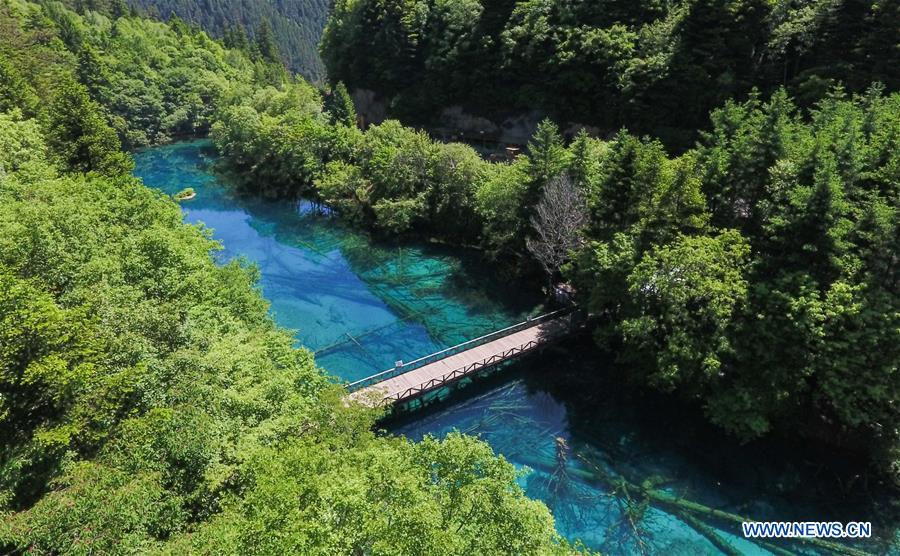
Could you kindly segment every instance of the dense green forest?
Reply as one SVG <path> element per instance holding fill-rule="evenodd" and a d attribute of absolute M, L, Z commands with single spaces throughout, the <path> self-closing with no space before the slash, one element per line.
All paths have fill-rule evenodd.
<path fill-rule="evenodd" d="M 129 13 L 166 21 L 176 18 L 197 29 L 205 30 L 210 36 L 224 40 L 227 47 L 247 49 L 254 56 L 267 55 L 285 64 L 292 71 L 312 81 L 320 81 L 325 70 L 317 49 L 328 12 L 328 0 L 311 0 L 295 1 L 277 0 L 273 2 L 252 0 L 61 0 L 64 4 L 79 13 L 95 12 L 114 17 Z"/>
<path fill-rule="evenodd" d="M 59 1 L 43 4 L 42 10 L 28 15 L 26 21 L 18 21 L 15 4 L 6 5 L 4 37 L 0 52 L 39 91 L 54 85 L 46 75 L 60 67 L 71 69 L 93 100 L 99 104 L 102 115 L 118 133 L 126 148 L 166 142 L 174 137 L 202 134 L 209 128 L 210 118 L 219 102 L 227 102 L 227 97 L 244 95 L 255 82 L 281 83 L 287 74 L 283 68 L 264 58 L 254 57 L 243 51 L 227 49 L 204 34 L 191 29 L 180 19 L 166 24 L 142 18 L 108 16 L 89 10 L 83 17 L 67 9 Z M 25 113 L 29 115 L 35 106 L 26 106 Z"/>
<path fill-rule="evenodd" d="M 271 36 L 277 45 L 281 57 L 289 69 L 312 81 L 317 81 L 324 77 L 324 68 L 318 52 L 318 46 L 327 16 L 329 4 L 328 0 L 277 0 L 273 1 L 251 0 L 128 0 L 129 4 L 154 17 L 167 19 L 173 14 L 190 23 L 198 25 L 216 37 L 223 38 L 233 46 L 243 39 L 241 35 L 249 36 L 251 42 Z"/>
<path fill-rule="evenodd" d="M 217 266 L 211 256 L 219 247 L 202 227 L 184 225 L 178 204 L 129 175 L 132 162 L 119 143 L 150 125 L 166 131 L 201 129 L 208 109 L 223 110 L 234 98 L 264 98 L 280 69 L 252 61 L 243 51 L 225 49 L 202 32 L 123 15 L 114 19 L 91 11 L 82 17 L 55 2 L 1 1 L 0 16 L 0 435 L 0 549 L 3 553 L 412 554 L 562 553 L 570 550 L 555 532 L 548 508 L 523 496 L 513 467 L 476 439 L 456 434 L 418 443 L 373 434 L 374 412 L 341 402 L 342 390 L 317 369 L 310 351 L 294 348 L 292 335 L 274 326 L 255 284 L 256 270 L 237 262 Z M 310 103 L 319 97 L 308 85 L 280 85 Z M 143 87 L 122 85 L 141 76 Z M 160 103 L 145 104 L 158 92 Z"/>
<path fill-rule="evenodd" d="M 623 126 L 638 134 L 651 132 L 673 146 L 688 147 L 697 130 L 706 126 L 708 112 L 730 98 L 745 96 L 754 86 L 767 95 L 784 86 L 800 106 L 809 107 L 840 82 L 851 92 L 862 92 L 874 81 L 882 81 L 891 91 L 900 87 L 899 3 L 870 0 L 691 0 L 661 1 L 601 0 L 580 3 L 561 0 L 417 0 L 411 1 L 337 0 L 322 41 L 323 56 L 331 79 L 345 82 L 351 88 L 372 88 L 386 100 L 393 113 L 406 121 L 425 122 L 443 107 L 459 103 L 471 111 L 498 121 L 498 116 L 539 110 L 558 121 L 575 121 L 613 131 Z"/>
<path fill-rule="evenodd" d="M 416 443 L 371 433 L 377 414 L 342 402 L 341 392 L 267 315 L 253 268 L 237 262 L 216 266 L 208 230 L 184 224 L 177 204 L 130 176 L 129 148 L 207 133 L 247 192 L 283 199 L 309 198 L 329 204 L 345 219 L 380 234 L 475 246 L 512 276 L 539 282 L 570 281 L 592 318 L 594 339 L 617 360 L 621 378 L 683 398 L 702 408 L 709 419 L 743 441 L 775 432 L 803 435 L 864 451 L 881 472 L 900 482 L 900 253 L 900 85 L 897 81 L 897 5 L 871 2 L 619 2 L 337 1 L 323 46 L 332 86 L 327 91 L 287 75 L 273 29 L 265 26 L 253 40 L 232 26 L 219 43 L 181 17 L 161 22 L 134 15 L 120 2 L 97 4 L 0 0 L 0 433 L 0 549 L 41 553 L 95 552 L 548 554 L 573 550 L 555 532 L 548 508 L 524 497 L 512 466 L 479 441 L 462 435 Z M 445 103 L 460 102 L 487 112 L 539 107 L 550 115 L 621 130 L 602 140 L 582 133 L 567 142 L 550 118 L 539 125 L 525 153 L 508 162 L 486 162 L 470 145 L 442 143 L 393 119 L 361 131 L 347 86 L 372 87 L 392 100 L 394 111 L 421 120 Z"/>
<path fill-rule="evenodd" d="M 897 263 L 900 235 L 900 94 L 876 82 L 857 94 L 836 85 L 806 109 L 782 87 L 768 95 L 754 90 L 743 101 L 728 101 L 712 112 L 696 146 L 677 156 L 669 155 L 660 140 L 637 137 L 623 130 L 607 141 L 580 134 L 567 145 L 551 120 L 540 124 L 525 154 L 508 163 L 487 162 L 467 145 L 442 143 L 392 120 L 362 131 L 353 126 L 352 104 L 341 83 L 320 107 L 309 85 L 261 92 L 221 111 L 211 129 L 214 142 L 255 193 L 292 198 L 303 196 L 321 199 L 349 219 L 387 234 L 410 234 L 481 247 L 486 256 L 525 275 L 543 268 L 549 280 L 568 279 L 576 285 L 583 306 L 595 316 L 597 342 L 614 354 L 626 379 L 679 395 L 701 406 L 710 420 L 746 441 L 776 431 L 792 431 L 868 452 L 884 472 L 896 473 L 900 460 L 900 413 L 895 406 L 900 390 L 900 280 Z"/>

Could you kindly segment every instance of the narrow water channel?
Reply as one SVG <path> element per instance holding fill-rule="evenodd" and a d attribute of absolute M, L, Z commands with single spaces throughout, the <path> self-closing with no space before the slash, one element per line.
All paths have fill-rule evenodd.
<path fill-rule="evenodd" d="M 664 401 L 630 392 L 607 378 L 606 361 L 585 341 L 578 341 L 518 364 L 455 395 L 447 402 L 384 424 L 388 432 L 416 439 L 428 434 L 441 435 L 455 429 L 480 436 L 523 471 L 520 481 L 527 494 L 548 504 L 564 537 L 609 554 L 811 554 L 835 552 L 812 546 L 781 543 L 767 548 L 740 538 L 734 524 L 720 518 L 697 524 L 694 514 L 682 512 L 677 504 L 659 500 L 687 500 L 711 508 L 760 520 L 872 520 L 878 539 L 852 548 L 889 553 L 894 545 L 893 513 L 868 494 L 832 493 L 830 475 L 842 472 L 808 463 L 817 460 L 775 442 L 741 447 L 702 424 L 702 419 Z M 136 152 L 136 173 L 146 184 L 170 194 L 191 186 L 198 196 L 182 205 L 187 223 L 202 223 L 222 245 L 221 260 L 242 257 L 259 267 L 261 287 L 277 323 L 294 331 L 298 343 L 316 352 L 317 363 L 338 379 L 351 381 L 521 320 L 542 309 L 536 296 L 510 290 L 475 255 L 426 245 L 383 246 L 300 203 L 295 206 L 239 197 L 210 169 L 215 156 L 208 143 L 199 140 Z M 659 498 L 643 497 L 636 485 L 651 489 Z"/>

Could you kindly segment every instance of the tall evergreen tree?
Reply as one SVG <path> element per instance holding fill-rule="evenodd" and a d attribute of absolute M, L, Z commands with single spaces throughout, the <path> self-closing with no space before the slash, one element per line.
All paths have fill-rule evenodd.
<path fill-rule="evenodd" d="M 256 31 L 255 42 L 260 55 L 265 60 L 274 63 L 281 63 L 281 58 L 279 50 L 269 22 L 266 18 L 259 25 Z"/>
<path fill-rule="evenodd" d="M 224 32 L 223 41 L 228 48 L 236 49 L 244 51 L 249 51 L 249 41 L 245 27 L 240 23 L 228 26 Z"/>
<path fill-rule="evenodd" d="M 551 119 L 545 119 L 539 123 L 531 140 L 528 145 L 531 173 L 538 195 L 541 188 L 564 171 L 568 157 L 559 129 Z"/>
<path fill-rule="evenodd" d="M 43 117 L 47 131 L 47 141 L 49 146 L 58 153 L 66 166 L 77 172 L 97 172 L 110 175 L 119 175 L 130 171 L 132 164 L 130 157 L 121 151 L 121 146 L 115 131 L 106 123 L 97 104 L 91 100 L 83 85 L 73 81 L 67 81 L 60 86 L 53 101 L 48 107 Z"/>
<path fill-rule="evenodd" d="M 356 125 L 356 112 L 353 101 L 346 87 L 343 82 L 338 82 L 327 99 L 327 109 L 331 117 L 333 123 L 340 124 L 351 127 Z"/>

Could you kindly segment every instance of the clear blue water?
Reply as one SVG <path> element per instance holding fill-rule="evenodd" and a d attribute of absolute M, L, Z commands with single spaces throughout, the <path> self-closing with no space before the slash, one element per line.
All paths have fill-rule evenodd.
<path fill-rule="evenodd" d="M 660 491 L 756 519 L 878 519 L 874 506 L 816 494 L 798 496 L 815 488 L 803 484 L 808 472 L 801 454 L 782 459 L 787 449 L 777 446 L 741 446 L 694 425 L 703 419 L 679 415 L 679 407 L 655 409 L 656 400 L 636 399 L 612 381 L 601 387 L 582 378 L 604 375 L 602 357 L 583 346 L 568 351 L 550 352 L 479 383 L 446 402 L 385 424 L 389 432 L 415 438 L 457 430 L 479 435 L 518 467 L 531 470 L 519 480 L 529 496 L 547 502 L 563 535 L 609 554 L 723 554 L 710 539 L 710 534 L 743 555 L 773 553 L 736 536 L 733 524 L 710 522 L 705 533 L 677 510 L 643 501 L 636 486 L 649 481 Z M 339 379 L 351 381 L 454 344 L 519 321 L 540 309 L 534 297 L 512 290 L 469 254 L 430 246 L 381 245 L 317 212 L 310 205 L 279 203 L 240 197 L 210 168 L 216 157 L 207 142 L 197 141 L 136 152 L 136 174 L 148 184 L 171 195 L 188 186 L 196 189 L 197 197 L 182 204 L 186 221 L 205 225 L 222 245 L 221 260 L 241 257 L 259 266 L 262 291 L 278 324 L 294 330 L 298 343 L 316 352 L 318 364 Z M 812 548 L 780 544 L 793 553 L 816 553 Z M 624 489 L 613 484 L 621 479 L 631 486 Z M 861 506 L 873 515 L 858 513 Z"/>
<path fill-rule="evenodd" d="M 399 360 L 408 361 L 520 321 L 539 308 L 533 296 L 513 300 L 476 261 L 445 252 L 442 248 L 379 245 L 316 211 L 308 204 L 277 203 L 239 197 L 233 190 L 222 186 L 210 167 L 215 157 L 207 141 L 175 144 L 137 152 L 135 173 L 148 185 L 172 195 L 189 186 L 195 190 L 196 198 L 182 203 L 186 222 L 205 225 L 224 248 L 218 255 L 224 260 L 241 256 L 258 266 L 261 276 L 260 285 L 277 323 L 295 331 L 298 343 L 316 352 L 318 364 L 342 380 L 353 381 L 392 367 Z"/>

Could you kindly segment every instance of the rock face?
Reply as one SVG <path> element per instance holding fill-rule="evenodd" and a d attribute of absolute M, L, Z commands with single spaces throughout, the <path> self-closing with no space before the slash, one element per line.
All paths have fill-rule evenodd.
<path fill-rule="evenodd" d="M 432 134 L 445 140 L 481 141 L 514 145 L 524 145 L 528 143 L 540 121 L 544 118 L 545 114 L 536 110 L 508 117 L 498 123 L 487 118 L 466 112 L 462 106 L 456 105 L 443 108 L 434 125 L 427 128 Z M 357 112 L 362 118 L 364 125 L 378 124 L 389 118 L 387 103 L 377 97 L 376 92 L 368 89 L 356 89 L 351 93 Z M 584 125 L 574 122 L 566 122 L 562 127 L 564 136 L 570 138 L 584 128 L 593 136 L 598 136 L 603 132 L 598 128 Z"/>
<path fill-rule="evenodd" d="M 481 133 L 494 137 L 499 135 L 500 129 L 496 124 L 486 118 L 466 113 L 460 105 L 444 108 L 439 117 L 439 127 L 444 128 L 451 132 L 454 131 L 462 133 L 479 135 Z"/>
<path fill-rule="evenodd" d="M 357 113 L 362 119 L 365 126 L 382 123 L 387 117 L 387 107 L 385 103 L 377 98 L 375 91 L 364 89 L 355 89 L 351 95 Z"/>

